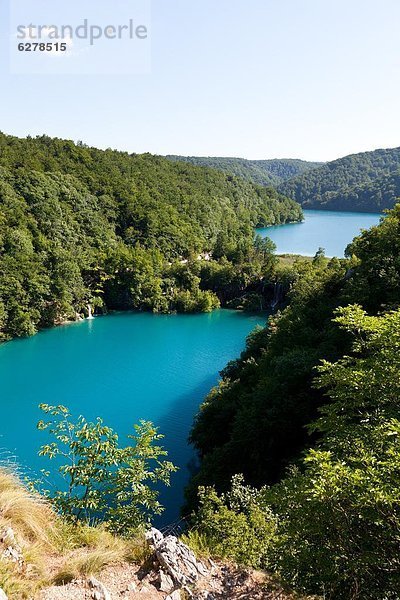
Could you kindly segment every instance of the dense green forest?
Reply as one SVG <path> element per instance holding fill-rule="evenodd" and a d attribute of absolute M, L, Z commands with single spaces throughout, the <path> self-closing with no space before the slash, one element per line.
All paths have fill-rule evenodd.
<path fill-rule="evenodd" d="M 381 150 L 351 155 L 325 164 L 316 169 L 300 175 L 282 183 L 278 188 L 283 193 L 298 201 L 305 208 L 333 210 L 350 210 L 366 212 L 378 212 L 393 207 L 400 193 L 400 148 Z"/>
<path fill-rule="evenodd" d="M 89 303 L 99 311 L 111 309 L 135 309 L 161 311 L 208 311 L 220 304 L 218 293 L 229 287 L 230 297 L 242 294 L 247 285 L 267 275 L 272 262 L 272 249 L 267 242 L 254 246 L 254 226 L 302 219 L 301 209 L 297 204 L 276 192 L 210 169 L 196 167 L 149 155 L 132 155 L 110 150 L 103 151 L 66 140 L 44 137 L 21 139 L 0 134 L 0 339 L 32 334 L 38 329 L 85 313 Z M 207 287 L 209 280 L 214 291 Z"/>
<path fill-rule="evenodd" d="M 202 468 L 195 481 L 216 483 L 220 490 L 228 484 L 233 473 L 242 472 L 251 484 L 271 483 L 279 479 L 288 465 L 310 441 L 304 426 L 316 416 L 317 410 L 324 402 L 324 395 L 311 386 L 315 366 L 323 359 L 336 360 L 349 349 L 348 339 L 332 322 L 336 307 L 357 303 L 371 314 L 375 314 L 397 308 L 400 302 L 400 205 L 380 225 L 367 231 L 347 247 L 348 259 L 326 259 L 321 253 L 311 262 L 300 259 L 282 272 L 281 277 L 291 280 L 290 303 L 286 309 L 270 318 L 269 326 L 255 331 L 250 337 L 243 355 L 224 369 L 220 386 L 211 392 L 197 418 L 192 433 L 192 440 L 202 456 Z"/>
<path fill-rule="evenodd" d="M 286 180 L 306 172 L 311 169 L 321 166 L 322 163 L 304 161 L 296 159 L 247 160 L 239 158 L 217 157 L 189 157 L 170 155 L 166 157 L 170 160 L 186 162 L 198 166 L 205 166 L 229 173 L 262 186 L 271 186 L 275 187 Z"/>
<path fill-rule="evenodd" d="M 400 565 L 398 555 L 400 540 L 400 414 L 399 409 L 400 353 L 400 209 L 399 203 L 379 225 L 363 233 L 348 246 L 346 259 L 326 259 L 320 251 L 313 261 L 298 260 L 284 275 L 291 280 L 290 304 L 282 312 L 271 317 L 268 326 L 251 333 L 244 353 L 224 369 L 221 382 L 208 396 L 194 423 L 191 438 L 201 457 L 201 467 L 188 490 L 188 503 L 193 506 L 200 485 L 200 503 L 191 537 L 199 549 L 208 547 L 215 554 L 276 571 L 298 590 L 331 599 L 397 599 L 400 593 Z"/>
<path fill-rule="evenodd" d="M 400 194 L 400 148 L 354 154 L 328 163 L 310 162 L 292 159 L 258 160 L 254 161 L 235 158 L 169 156 L 166 158 L 176 161 L 183 161 L 191 164 L 207 166 L 230 173 L 263 186 L 271 186 L 300 203 L 303 208 L 368 212 L 378 212 L 392 208 Z"/>
<path fill-rule="evenodd" d="M 392 208 L 397 198 L 400 197 L 400 167 L 398 169 L 389 174 L 382 175 L 373 181 L 350 187 L 348 190 L 342 190 L 330 193 L 325 203 L 318 205 L 314 205 L 311 200 L 312 208 L 322 208 L 338 210 L 352 210 L 366 212 L 371 211 L 382 211 L 383 209 Z M 308 204 L 303 207 L 307 208 Z"/>

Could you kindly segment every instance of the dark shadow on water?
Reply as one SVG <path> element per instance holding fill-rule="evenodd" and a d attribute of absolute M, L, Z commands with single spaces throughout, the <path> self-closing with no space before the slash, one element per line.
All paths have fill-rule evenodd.
<path fill-rule="evenodd" d="M 171 486 L 166 488 L 165 486 L 160 487 L 160 502 L 166 509 L 163 514 L 155 519 L 155 526 L 164 529 L 174 529 L 180 520 L 180 513 L 184 500 L 184 490 L 191 475 L 198 470 L 198 460 L 194 449 L 188 444 L 188 438 L 194 418 L 209 391 L 216 385 L 219 379 L 219 375 L 217 371 L 214 376 L 209 376 L 191 392 L 178 398 L 168 413 L 155 423 L 159 428 L 161 434 L 165 436 L 163 443 L 168 452 L 168 459 L 179 467 L 179 471 L 173 474 L 171 478 Z"/>

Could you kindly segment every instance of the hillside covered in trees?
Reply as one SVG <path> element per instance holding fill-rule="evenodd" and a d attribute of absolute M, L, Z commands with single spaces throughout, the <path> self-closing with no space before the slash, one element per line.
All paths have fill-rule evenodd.
<path fill-rule="evenodd" d="M 267 327 L 258 329 L 249 336 L 246 351 L 222 371 L 222 381 L 208 396 L 195 421 L 191 438 L 201 457 L 201 467 L 188 490 L 188 502 L 195 507 L 197 493 L 199 504 L 192 540 L 200 547 L 207 547 L 220 556 L 226 556 L 243 563 L 274 570 L 298 590 L 333 600 L 366 599 L 395 600 L 400 594 L 400 565 L 398 557 L 400 538 L 400 413 L 399 400 L 400 364 L 400 203 L 378 225 L 364 232 L 347 247 L 347 259 L 326 259 L 320 251 L 312 262 L 299 260 L 281 276 L 291 282 L 290 303 L 284 311 L 271 317 Z"/>
<path fill-rule="evenodd" d="M 299 202 L 304 208 L 332 210 L 343 210 L 367 212 L 380 212 L 385 209 L 392 208 L 400 194 L 400 148 L 394 148 L 351 155 L 325 164 L 316 169 L 302 174 L 282 183 L 278 188 L 283 193 Z"/>
<path fill-rule="evenodd" d="M 207 274 L 221 268 L 219 289 L 225 288 L 221 278 L 228 277 L 227 285 L 241 293 L 248 284 L 259 279 L 270 262 L 272 248 L 254 246 L 254 227 L 302 219 L 301 209 L 297 204 L 273 190 L 262 188 L 219 172 L 170 161 L 150 155 L 132 155 L 110 150 L 102 151 L 69 141 L 45 137 L 22 139 L 0 134 L 0 339 L 32 334 L 38 329 L 85 313 L 89 304 L 101 311 L 112 309 L 134 309 L 160 311 L 208 311 L 219 305 L 219 297 L 201 280 L 203 263 L 207 263 Z"/>
<path fill-rule="evenodd" d="M 349 349 L 349 340 L 332 322 L 336 308 L 350 304 L 360 304 L 370 315 L 397 309 L 400 305 L 400 203 L 379 225 L 365 232 L 347 247 L 347 259 L 328 259 L 318 252 L 314 261 L 296 260 L 293 266 L 285 267 L 280 274 L 281 280 L 290 282 L 289 305 L 284 311 L 271 316 L 269 326 L 257 330 L 250 335 L 247 347 L 240 359 L 229 364 L 222 373 L 222 385 L 211 392 L 196 420 L 191 438 L 203 459 L 198 481 L 215 483 L 222 490 L 233 473 L 243 472 L 252 484 L 271 483 L 280 478 L 290 461 L 297 457 L 310 440 L 305 427 L 316 415 L 317 408 L 325 403 L 324 394 L 311 386 L 315 366 L 322 360 L 335 360 Z"/>
<path fill-rule="evenodd" d="M 285 195 L 297 201 L 306 209 L 313 209 L 370 212 L 381 212 L 386 209 L 391 209 L 400 195 L 400 148 L 383 149 L 351 155 L 326 163 L 310 162 L 293 159 L 259 160 L 254 161 L 236 158 L 167 156 L 170 160 L 211 167 L 234 175 L 262 186 L 272 186 Z"/>
<path fill-rule="evenodd" d="M 170 155 L 166 157 L 170 160 L 184 162 L 199 166 L 205 166 L 226 172 L 262 186 L 271 186 L 275 187 L 284 181 L 320 166 L 322 163 L 304 161 L 297 159 L 248 160 L 240 158 L 218 157 L 188 157 L 182 156 Z"/>

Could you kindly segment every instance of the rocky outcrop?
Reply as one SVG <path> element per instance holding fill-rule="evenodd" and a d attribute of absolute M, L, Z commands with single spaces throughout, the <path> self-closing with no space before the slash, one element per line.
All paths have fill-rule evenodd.
<path fill-rule="evenodd" d="M 125 562 L 109 566 L 94 577 L 78 579 L 61 586 L 52 586 L 41 591 L 38 600 L 122 600 L 278 600 L 293 600 L 293 596 L 284 592 L 264 573 L 242 568 L 230 563 L 198 560 L 190 548 L 173 535 L 165 535 L 155 529 L 151 529 L 146 535 L 152 553 L 143 566 Z"/>
<path fill-rule="evenodd" d="M 182 600 L 182 598 L 181 594 L 179 590 L 175 590 L 172 594 L 168 595 L 166 599 L 167 600 Z"/>
<path fill-rule="evenodd" d="M 92 591 L 92 596 L 93 600 L 112 600 L 110 592 L 106 588 L 99 580 L 92 576 L 88 580 L 88 584 Z"/>
<path fill-rule="evenodd" d="M 154 553 L 155 562 L 159 567 L 159 582 L 163 587 L 162 591 L 169 592 L 181 588 L 186 588 L 193 585 L 198 581 L 200 577 L 208 577 L 209 571 L 205 565 L 200 561 L 196 557 L 189 547 L 183 543 L 176 537 L 171 535 L 164 537 L 161 532 L 153 528 L 146 534 L 146 538 L 150 545 Z"/>
<path fill-rule="evenodd" d="M 1 558 L 15 563 L 21 568 L 23 567 L 24 561 L 21 547 L 19 545 L 17 542 L 14 531 L 11 527 L 7 527 L 0 532 L 0 542 L 3 548 L 1 552 Z"/>

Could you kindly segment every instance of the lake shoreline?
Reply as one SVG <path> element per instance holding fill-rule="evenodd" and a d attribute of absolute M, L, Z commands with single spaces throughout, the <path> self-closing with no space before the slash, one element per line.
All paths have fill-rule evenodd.
<path fill-rule="evenodd" d="M 49 465 L 37 453 L 41 444 L 46 443 L 46 435 L 37 431 L 35 426 L 41 416 L 37 406 L 41 403 L 52 405 L 62 404 L 69 408 L 74 418 L 82 414 L 91 422 L 99 416 L 120 435 L 121 442 L 128 443 L 127 435 L 133 433 L 132 425 L 142 419 L 152 421 L 165 437 L 162 443 L 168 451 L 170 460 L 181 468 L 173 476 L 172 487 L 162 490 L 161 503 L 168 508 L 163 518 L 163 525 L 172 522 L 179 516 L 179 509 L 183 502 L 183 491 L 189 479 L 195 453 L 187 441 L 193 420 L 210 389 L 218 384 L 220 371 L 244 350 L 246 338 L 257 325 L 264 326 L 267 320 L 266 314 L 253 315 L 232 309 L 219 309 L 212 313 L 164 315 L 129 311 L 78 322 L 78 327 L 53 327 L 28 338 L 15 340 L 0 346 L 0 395 L 4 399 L 1 447 L 11 452 L 24 471 L 35 475 Z M 59 478 L 54 474 L 53 483 L 58 484 Z"/>
<path fill-rule="evenodd" d="M 326 257 L 330 258 L 335 257 L 344 258 L 347 245 L 364 230 L 379 223 L 384 214 L 346 211 L 310 210 L 303 210 L 305 219 L 302 223 L 293 223 L 257 229 L 256 233 L 263 237 L 268 237 L 276 244 L 276 254 L 293 254 L 304 256 L 313 257 L 320 248 L 324 249 Z"/>

